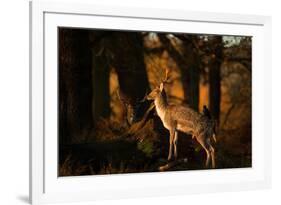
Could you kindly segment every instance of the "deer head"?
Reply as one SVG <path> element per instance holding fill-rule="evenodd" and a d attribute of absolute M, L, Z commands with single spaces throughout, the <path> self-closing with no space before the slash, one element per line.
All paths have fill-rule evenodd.
<path fill-rule="evenodd" d="M 159 96 L 160 96 L 164 89 L 164 85 L 162 82 L 159 87 L 154 88 L 146 97 L 147 100 L 153 100 Z"/>
<path fill-rule="evenodd" d="M 169 78 L 169 71 L 166 67 L 165 72 L 165 77 L 160 81 L 160 85 L 153 89 L 149 94 L 145 96 L 145 99 L 149 100 L 153 100 L 158 97 L 162 94 L 163 94 L 165 90 L 164 91 L 164 86 L 167 82 L 168 84 Z"/>

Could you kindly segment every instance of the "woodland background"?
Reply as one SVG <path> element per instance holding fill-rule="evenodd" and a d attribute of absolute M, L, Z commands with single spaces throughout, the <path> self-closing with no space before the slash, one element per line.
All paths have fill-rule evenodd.
<path fill-rule="evenodd" d="M 217 154 L 218 168 L 251 167 L 251 37 L 231 36 L 197 35 L 174 33 L 138 32 L 90 30 L 59 28 L 59 164 L 60 176 L 157 171 L 158 166 L 163 164 L 167 155 L 168 133 L 163 127 L 161 122 L 153 110 L 148 113 L 149 102 L 142 102 L 143 97 L 163 79 L 166 68 L 170 71 L 170 83 L 165 86 L 170 102 L 174 104 L 187 104 L 201 113 L 204 104 L 208 106 L 212 115 L 218 121 L 218 133 Z M 179 157 L 188 157 L 189 163 L 183 166 L 177 166 L 172 170 L 203 169 L 204 153 L 191 138 L 181 133 L 179 140 Z"/>

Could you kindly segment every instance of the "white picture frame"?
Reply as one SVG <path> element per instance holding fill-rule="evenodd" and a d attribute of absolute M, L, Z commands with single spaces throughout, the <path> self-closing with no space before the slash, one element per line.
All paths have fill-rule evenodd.
<path fill-rule="evenodd" d="M 30 203 L 39 204 L 54 202 L 69 202 L 134 197 L 157 196 L 226 191 L 234 191 L 265 188 L 270 188 L 271 184 L 271 43 L 271 18 L 264 16 L 213 13 L 155 9 L 149 8 L 135 8 L 113 7 L 87 4 L 40 1 L 30 2 L 30 135 Z M 88 28 L 97 28 L 125 30 L 140 30 L 171 31 L 195 33 L 229 34 L 236 35 L 240 34 L 253 36 L 253 86 L 253 113 L 252 117 L 253 121 L 253 164 L 252 168 L 215 170 L 186 171 L 178 172 L 131 174 L 58 178 L 57 171 L 57 119 L 56 115 L 57 97 L 57 26 Z"/>

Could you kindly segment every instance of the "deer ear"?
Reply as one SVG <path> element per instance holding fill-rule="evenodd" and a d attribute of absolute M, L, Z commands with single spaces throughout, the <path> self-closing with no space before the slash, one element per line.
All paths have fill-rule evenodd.
<path fill-rule="evenodd" d="M 161 93 L 162 92 L 164 88 L 164 83 L 161 83 L 159 88 L 160 88 Z"/>

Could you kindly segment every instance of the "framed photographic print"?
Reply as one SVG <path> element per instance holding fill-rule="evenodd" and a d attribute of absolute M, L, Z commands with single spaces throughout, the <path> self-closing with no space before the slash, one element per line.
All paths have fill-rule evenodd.
<path fill-rule="evenodd" d="M 129 8 L 40 1 L 30 3 L 30 183 L 30 199 L 32 204 L 152 196 L 244 190 L 271 187 L 271 109 L 271 60 L 271 17 L 247 15 L 181 11 L 144 8 Z"/>

